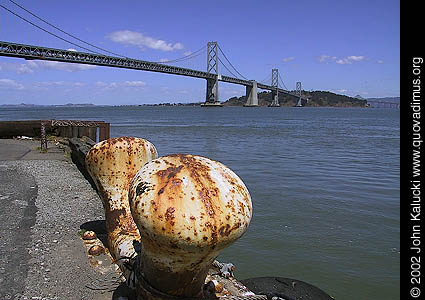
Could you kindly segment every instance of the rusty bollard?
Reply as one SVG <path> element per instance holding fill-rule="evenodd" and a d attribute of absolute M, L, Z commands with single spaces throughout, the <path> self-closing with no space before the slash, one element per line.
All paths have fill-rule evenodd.
<path fill-rule="evenodd" d="M 129 197 L 131 211 L 142 238 L 142 251 L 136 289 L 139 299 L 157 299 L 171 297 L 203 297 L 202 290 L 208 270 L 220 251 L 231 244 L 245 233 L 252 216 L 252 206 L 250 194 L 241 179 L 232 171 L 222 164 L 204 157 L 192 155 L 176 154 L 158 158 L 144 165 L 134 178 L 130 186 Z M 152 291 L 159 291 L 162 296 L 155 295 Z"/>
<path fill-rule="evenodd" d="M 107 236 L 110 252 L 128 279 L 129 271 L 124 265 L 129 260 L 121 258 L 132 257 L 136 254 L 133 245 L 134 240 L 140 241 L 140 235 L 132 217 L 128 202 L 128 193 L 130 182 L 144 164 L 153 159 L 157 158 L 157 151 L 152 143 L 144 139 L 129 137 L 120 137 L 118 138 L 112 138 L 98 143 L 91 148 L 86 157 L 86 166 L 98 189 L 102 200 L 105 213 Z"/>
<path fill-rule="evenodd" d="M 41 121 L 40 134 L 41 147 L 41 151 L 47 151 L 47 147 L 46 130 L 46 125 L 47 121 Z"/>

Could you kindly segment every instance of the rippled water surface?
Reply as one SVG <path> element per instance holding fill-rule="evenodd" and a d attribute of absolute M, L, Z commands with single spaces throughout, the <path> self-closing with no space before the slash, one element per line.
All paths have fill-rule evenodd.
<path fill-rule="evenodd" d="M 220 256 L 220 260 L 233 262 L 237 268 L 235 275 L 240 279 L 262 276 L 275 276 L 288 277 L 306 281 L 321 288 L 337 299 L 399 299 L 400 265 L 399 243 L 400 227 L 400 124 L 399 109 L 311 108 L 248 108 L 234 107 L 212 108 L 190 107 L 96 107 L 82 108 L 46 107 L 42 108 L 0 108 L 0 120 L 49 119 L 69 119 L 102 120 L 111 123 L 111 136 L 136 136 L 148 139 L 156 146 L 160 155 L 179 153 L 199 154 L 222 162 L 236 172 L 246 184 L 252 196 L 254 208 L 253 218 L 246 234 Z"/>

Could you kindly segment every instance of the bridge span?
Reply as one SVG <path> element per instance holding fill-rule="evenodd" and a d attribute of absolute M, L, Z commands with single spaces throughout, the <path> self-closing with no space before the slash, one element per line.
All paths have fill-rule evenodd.
<path fill-rule="evenodd" d="M 207 83 L 206 104 L 210 104 L 219 103 L 218 98 L 218 81 L 242 85 L 246 86 L 247 103 L 258 103 L 257 88 L 269 90 L 275 93 L 283 93 L 299 97 L 299 94 L 294 94 L 275 85 L 268 85 L 251 80 L 247 80 L 218 74 L 216 67 L 215 69 L 216 73 L 196 70 L 141 60 L 124 57 L 117 57 L 76 51 L 22 44 L 0 41 L 0 56 L 23 58 L 29 60 L 42 60 L 93 65 L 157 72 L 192 77 L 206 79 Z M 217 60 L 217 56 L 208 61 L 209 64 L 214 64 L 213 59 Z M 214 67 L 207 66 L 207 70 L 214 70 Z"/>

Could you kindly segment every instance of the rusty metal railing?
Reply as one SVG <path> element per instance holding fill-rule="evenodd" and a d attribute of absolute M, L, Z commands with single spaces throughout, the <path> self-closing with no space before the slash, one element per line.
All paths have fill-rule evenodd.
<path fill-rule="evenodd" d="M 64 128 L 59 134 L 59 136 L 68 137 L 78 137 L 87 136 L 93 140 L 93 141 L 97 142 L 97 136 L 99 142 L 110 138 L 110 124 L 103 121 L 97 121 L 75 120 L 41 120 L 40 131 L 41 150 L 47 150 L 46 127 L 49 126 L 52 128 L 57 127 Z M 97 129 L 100 132 L 97 135 Z"/>

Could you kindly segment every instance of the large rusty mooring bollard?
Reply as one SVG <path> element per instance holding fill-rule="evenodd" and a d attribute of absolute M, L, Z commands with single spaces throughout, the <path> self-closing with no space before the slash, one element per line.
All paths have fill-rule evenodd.
<path fill-rule="evenodd" d="M 161 157 L 151 161 L 144 165 L 131 182 L 129 193 L 130 206 L 133 218 L 141 234 L 142 246 L 136 291 L 139 299 L 152 299 L 167 298 L 163 295 L 191 298 L 204 297 L 202 290 L 208 270 L 220 251 L 231 244 L 245 233 L 252 216 L 252 206 L 250 194 L 241 179 L 232 171 L 221 163 L 200 156 L 178 154 Z M 162 296 L 155 295 L 153 291 L 159 291 Z"/>
<path fill-rule="evenodd" d="M 129 137 L 120 137 L 106 140 L 98 143 L 92 147 L 86 156 L 86 168 L 96 184 L 102 200 L 105 213 L 107 236 L 110 252 L 128 279 L 130 270 L 123 264 L 128 263 L 128 259 L 121 259 L 132 257 L 136 254 L 133 245 L 134 240 L 140 241 L 140 235 L 132 217 L 128 201 L 128 193 L 130 182 L 143 165 L 149 161 L 158 157 L 157 151 L 152 143 L 144 139 Z"/>

